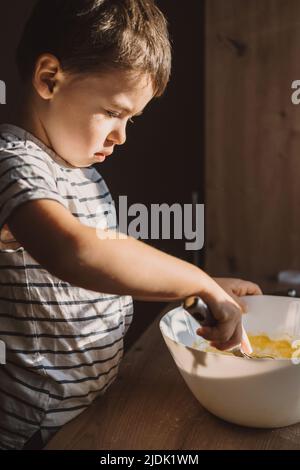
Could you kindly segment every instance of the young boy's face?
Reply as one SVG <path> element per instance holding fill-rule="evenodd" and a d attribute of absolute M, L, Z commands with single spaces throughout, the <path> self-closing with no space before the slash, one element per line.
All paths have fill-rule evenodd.
<path fill-rule="evenodd" d="M 39 92 L 39 88 L 35 87 L 38 92 L 38 118 L 43 136 L 42 140 L 62 158 L 70 164 L 76 167 L 87 167 L 98 162 L 103 162 L 106 156 L 112 154 L 114 147 L 125 143 L 126 137 L 126 125 L 133 116 L 140 114 L 147 104 L 152 98 L 154 93 L 151 78 L 146 75 L 135 76 L 124 71 L 111 71 L 98 75 L 78 76 L 61 74 L 55 85 L 52 95 L 46 99 Z"/>

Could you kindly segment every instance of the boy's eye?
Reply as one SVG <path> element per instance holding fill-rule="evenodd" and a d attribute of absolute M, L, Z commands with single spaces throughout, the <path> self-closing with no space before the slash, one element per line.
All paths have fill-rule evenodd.
<path fill-rule="evenodd" d="M 107 110 L 106 113 L 107 113 L 109 117 L 115 117 L 113 118 L 118 117 L 118 113 L 111 111 Z"/>
<path fill-rule="evenodd" d="M 119 113 L 112 111 L 106 110 L 107 115 L 112 118 L 116 118 L 120 116 Z M 129 121 L 130 123 L 134 123 L 134 122 L 133 118 L 130 118 Z"/>

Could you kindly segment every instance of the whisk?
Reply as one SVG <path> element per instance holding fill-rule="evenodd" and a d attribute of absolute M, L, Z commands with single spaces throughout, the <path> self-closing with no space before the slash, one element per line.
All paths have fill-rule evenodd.
<path fill-rule="evenodd" d="M 202 326 L 215 326 L 217 323 L 217 321 L 213 315 L 207 304 L 198 296 L 188 296 L 184 301 L 182 305 L 186 312 L 187 312 Z M 254 354 L 247 334 L 242 324 L 242 340 L 241 344 L 229 350 L 234 356 L 250 359 L 266 358 L 270 359 L 274 359 L 274 357 L 269 355 L 257 356 Z"/>

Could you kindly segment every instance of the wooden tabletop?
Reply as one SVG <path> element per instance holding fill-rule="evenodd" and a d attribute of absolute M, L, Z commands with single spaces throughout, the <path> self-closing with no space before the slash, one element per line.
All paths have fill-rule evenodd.
<path fill-rule="evenodd" d="M 49 443 L 45 449 L 57 449 L 130 450 L 162 450 L 243 449 L 247 450 L 262 449 L 300 449 L 300 425 L 271 430 L 240 427 L 223 421 L 206 411 L 194 397 L 183 380 L 165 344 L 158 325 L 160 317 L 165 313 L 166 308 L 124 357 L 117 380 L 107 391 L 105 395 L 99 398 L 84 412 L 72 421 L 64 426 Z"/>

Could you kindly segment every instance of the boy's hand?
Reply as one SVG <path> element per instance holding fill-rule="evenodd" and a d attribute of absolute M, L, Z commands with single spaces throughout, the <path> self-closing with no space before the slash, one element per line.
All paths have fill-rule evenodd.
<path fill-rule="evenodd" d="M 209 326 L 204 326 L 197 329 L 196 333 L 204 338 L 211 343 L 211 346 L 221 350 L 229 349 L 241 343 L 242 335 L 241 317 L 242 313 L 240 306 L 236 303 L 234 299 L 221 289 L 219 291 L 219 285 L 218 288 L 213 295 L 206 298 L 204 298 L 217 322 L 216 326 L 211 327 Z"/>
<path fill-rule="evenodd" d="M 245 281 L 240 279 L 230 278 L 213 278 L 222 288 L 224 290 L 239 304 L 243 312 L 247 312 L 247 307 L 245 303 L 238 297 L 249 295 L 261 295 L 262 291 L 258 285 L 249 281 Z"/>
<path fill-rule="evenodd" d="M 242 328 L 241 319 L 242 311 L 246 312 L 246 304 L 238 297 L 246 295 L 258 295 L 262 294 L 261 289 L 254 283 L 238 279 L 226 278 L 216 278 L 215 281 L 222 289 L 214 291 L 213 295 L 206 299 L 204 299 L 208 304 L 214 316 L 218 322 L 215 327 L 202 327 L 197 330 L 197 333 L 207 340 L 211 342 L 211 346 L 221 350 L 229 349 L 239 344 L 242 338 Z"/>

